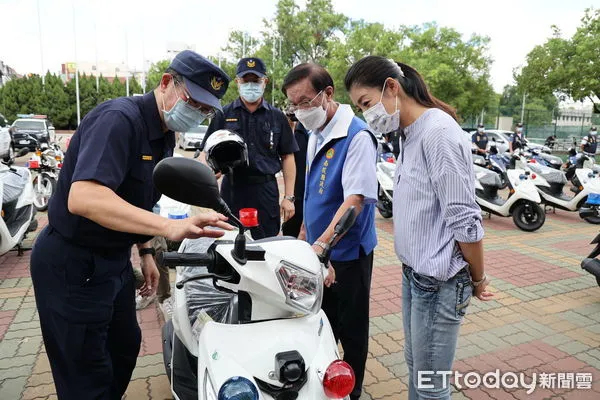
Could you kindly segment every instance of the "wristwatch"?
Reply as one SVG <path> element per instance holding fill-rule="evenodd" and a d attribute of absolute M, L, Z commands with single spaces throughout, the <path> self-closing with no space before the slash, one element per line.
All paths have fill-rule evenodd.
<path fill-rule="evenodd" d="M 294 201 L 295 203 L 295 195 L 291 195 L 289 196 L 284 196 L 285 199 L 293 203 Z"/>
<path fill-rule="evenodd" d="M 329 249 L 329 245 L 321 241 L 316 240 L 318 241 L 316 241 L 312 244 L 322 248 L 325 251 Z"/>
<path fill-rule="evenodd" d="M 477 287 L 484 283 L 487 279 L 487 277 L 485 273 L 484 274 L 481 280 L 477 281 L 473 281 L 471 282 L 473 286 L 473 287 Z"/>
<path fill-rule="evenodd" d="M 145 255 L 149 255 L 147 254 L 154 256 L 156 255 L 156 252 L 154 248 L 150 247 L 151 248 L 143 248 L 139 250 L 139 256 L 142 257 Z"/>

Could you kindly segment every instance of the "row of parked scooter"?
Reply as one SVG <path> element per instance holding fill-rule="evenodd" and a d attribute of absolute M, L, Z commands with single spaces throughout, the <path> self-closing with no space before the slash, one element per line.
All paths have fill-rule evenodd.
<path fill-rule="evenodd" d="M 47 209 L 49 200 L 55 190 L 59 172 L 62 166 L 63 158 L 63 153 L 58 143 L 49 143 L 30 137 L 31 143 L 35 143 L 35 150 L 31 154 L 29 148 L 23 148 L 18 152 L 17 157 L 21 157 L 32 154 L 25 167 L 16 166 L 11 162 L 2 161 L 0 165 L 0 192 L 2 199 L 0 226 L 0 256 L 15 248 L 21 256 L 24 250 L 22 243 L 28 233 L 36 230 L 38 225 L 36 218 L 37 211 L 43 211 Z"/>
<path fill-rule="evenodd" d="M 544 224 L 546 211 L 558 209 L 580 213 L 581 218 L 590 223 L 600 224 L 600 166 L 596 165 L 592 157 L 582 154 L 571 157 L 573 162 L 564 164 L 560 158 L 529 147 L 515 150 L 512 154 L 508 152 L 500 154 L 493 143 L 485 155 L 473 153 L 476 201 L 485 213 L 506 217 L 511 217 L 518 228 L 530 232 L 540 229 Z M 378 209 L 383 218 L 390 218 L 392 214 L 393 187 L 396 162 L 390 143 L 380 140 L 378 153 L 377 172 L 379 187 Z M 508 188 L 508 194 L 503 196 L 499 193 Z M 564 192 L 569 185 L 569 193 Z"/>

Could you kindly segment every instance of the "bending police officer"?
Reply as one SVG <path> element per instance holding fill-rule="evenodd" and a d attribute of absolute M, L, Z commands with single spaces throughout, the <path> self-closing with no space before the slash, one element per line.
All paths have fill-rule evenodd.
<path fill-rule="evenodd" d="M 145 281 L 140 293 L 150 295 L 156 290 L 159 275 L 149 241 L 154 236 L 164 236 L 172 240 L 205 236 L 219 237 L 222 233 L 205 228 L 215 226 L 231 229 L 222 215 L 212 212 L 181 220 L 169 220 L 151 212 L 160 195 L 153 186 L 152 175 L 155 164 L 164 158 L 172 155 L 175 143 L 173 131 L 185 131 L 213 114 L 228 86 L 229 78 L 220 68 L 194 52 L 184 51 L 177 55 L 154 91 L 138 97 L 118 98 L 102 103 L 86 115 L 71 140 L 55 193 L 50 201 L 48 213 L 49 224 L 38 236 L 31 257 L 31 273 L 43 338 L 59 399 L 120 399 L 126 390 L 136 363 L 141 338 L 135 310 L 135 285 L 130 257 L 131 247 L 136 243 L 143 261 L 143 273 Z"/>

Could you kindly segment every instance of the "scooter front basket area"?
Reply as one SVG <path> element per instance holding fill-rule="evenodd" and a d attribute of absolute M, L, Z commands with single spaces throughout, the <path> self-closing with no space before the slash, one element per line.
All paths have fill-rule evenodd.
<path fill-rule="evenodd" d="M 221 323 L 231 323 L 237 316 L 237 295 L 232 293 L 224 292 L 214 287 L 213 278 L 197 280 L 188 282 L 184 287 L 189 319 L 192 327 L 198 316 L 202 310 L 216 322 Z M 205 253 L 215 240 L 214 238 L 201 238 L 197 239 L 184 241 L 179 251 L 185 253 Z M 180 275 L 178 278 L 182 279 L 208 272 L 205 267 L 183 267 L 178 271 Z"/>

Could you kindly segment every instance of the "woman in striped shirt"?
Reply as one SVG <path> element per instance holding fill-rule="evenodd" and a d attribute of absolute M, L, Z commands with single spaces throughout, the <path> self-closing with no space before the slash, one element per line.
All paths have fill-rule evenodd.
<path fill-rule="evenodd" d="M 460 324 L 472 296 L 485 301 L 494 296 L 485 290 L 489 282 L 484 272 L 481 212 L 475 200 L 473 171 L 470 144 L 457 122 L 454 109 L 432 96 L 420 75 L 410 66 L 377 56 L 367 56 L 353 65 L 345 76 L 345 85 L 354 104 L 361 109 L 366 120 L 372 129 L 384 134 L 401 128 L 400 156 L 396 170 L 393 205 L 395 248 L 403 267 L 403 324 L 405 336 L 405 357 L 409 371 L 409 399 L 450 399 L 450 386 L 446 375 L 433 371 L 451 371 L 455 353 Z"/>

